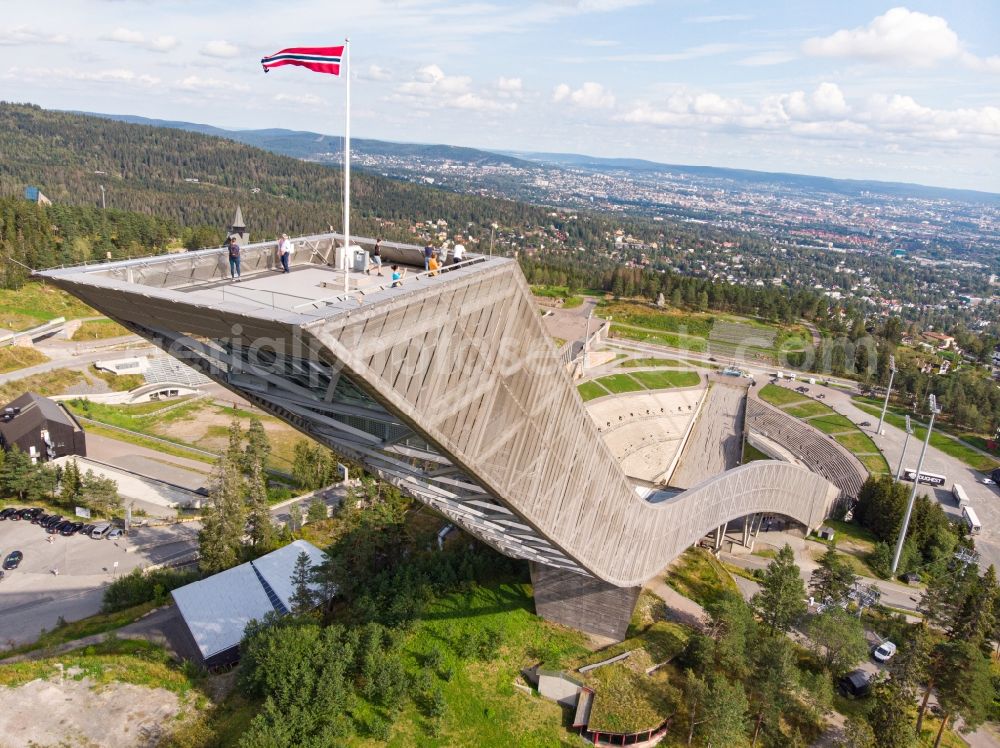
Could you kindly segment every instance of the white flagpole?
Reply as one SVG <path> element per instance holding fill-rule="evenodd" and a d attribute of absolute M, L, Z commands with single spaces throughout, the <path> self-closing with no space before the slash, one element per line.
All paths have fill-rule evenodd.
<path fill-rule="evenodd" d="M 343 217 L 344 251 L 343 267 L 344 273 L 344 292 L 347 293 L 349 288 L 349 276 L 350 258 L 348 257 L 350 245 L 350 65 L 349 38 L 345 38 L 343 67 L 346 78 L 346 116 L 344 150 L 344 200 Z"/>

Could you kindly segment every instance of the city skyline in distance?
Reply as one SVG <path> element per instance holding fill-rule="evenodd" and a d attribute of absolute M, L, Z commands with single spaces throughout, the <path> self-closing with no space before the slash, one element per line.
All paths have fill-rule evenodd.
<path fill-rule="evenodd" d="M 985 1 L 955 7 L 932 1 L 910 7 L 868 2 L 819 10 L 764 2 L 749 10 L 735 2 L 669 4 L 639 0 L 538 0 L 496 5 L 419 0 L 401 5 L 367 0 L 337 10 L 309 1 L 280 6 L 251 0 L 236 14 L 222 3 L 83 0 L 67 8 L 54 0 L 43 1 L 9 9 L 0 31 L 0 46 L 10 53 L 0 71 L 7 100 L 33 101 L 49 108 L 124 112 L 156 118 L 212 122 L 229 129 L 280 127 L 337 134 L 343 127 L 343 85 L 338 80 L 294 70 L 262 75 L 258 59 L 286 45 L 333 44 L 347 35 L 352 37 L 354 129 L 367 137 L 398 142 L 445 143 L 494 151 L 560 152 L 856 179 L 872 179 L 999 192 L 1000 62 L 994 34 L 1000 10 Z"/>

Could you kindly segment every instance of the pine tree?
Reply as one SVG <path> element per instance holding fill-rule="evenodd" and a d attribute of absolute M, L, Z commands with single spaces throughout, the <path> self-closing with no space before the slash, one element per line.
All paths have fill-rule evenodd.
<path fill-rule="evenodd" d="M 977 577 L 969 587 L 965 600 L 958 611 L 953 628 L 952 638 L 972 643 L 984 650 L 984 654 L 989 654 L 991 647 L 989 640 L 996 622 L 996 613 L 994 607 L 998 592 L 995 566 L 990 565 L 982 577 Z"/>
<path fill-rule="evenodd" d="M 204 572 L 216 573 L 236 565 L 239 561 L 247 523 L 244 495 L 245 487 L 241 467 L 240 432 L 238 422 L 231 425 L 229 449 L 217 460 L 210 487 L 208 504 L 203 513 L 202 529 L 199 535 L 200 551 L 200 566 Z"/>
<path fill-rule="evenodd" d="M 31 485 L 31 477 L 35 467 L 32 463 L 30 457 L 15 444 L 6 453 L 5 459 L 0 467 L 0 484 L 5 492 L 16 495 L 23 500 Z"/>
<path fill-rule="evenodd" d="M 868 715 L 868 719 L 876 744 L 880 748 L 909 748 L 915 741 L 915 737 L 910 728 L 910 711 L 912 700 L 906 688 L 892 678 L 887 679 L 881 678 L 874 684 L 871 692 L 872 700 L 872 708 Z"/>
<path fill-rule="evenodd" d="M 963 719 L 966 729 L 973 730 L 985 721 L 995 694 L 991 679 L 990 662 L 974 643 L 965 641 L 951 641 L 941 645 L 938 671 L 935 680 L 935 692 L 943 716 L 933 747 L 938 748 L 945 728 L 953 717 L 959 716 Z"/>
<path fill-rule="evenodd" d="M 303 551 L 298 554 L 291 578 L 293 593 L 290 599 L 293 614 L 299 615 L 312 609 L 317 604 L 311 586 L 312 578 L 311 561 L 309 555 Z"/>
<path fill-rule="evenodd" d="M 831 544 L 823 556 L 819 559 L 818 566 L 811 576 L 809 585 L 811 593 L 818 601 L 831 604 L 837 604 L 847 599 L 848 595 L 858 578 L 848 563 L 837 552 L 834 544 Z"/>
<path fill-rule="evenodd" d="M 254 415 L 251 419 L 246 435 L 246 445 L 243 451 L 243 460 L 242 465 L 245 472 L 249 474 L 255 464 L 260 466 L 262 470 L 266 469 L 267 462 L 272 450 L 270 442 L 261 420 Z"/>
<path fill-rule="evenodd" d="M 65 505 L 71 505 L 78 502 L 82 492 L 82 482 L 78 462 L 74 459 L 67 462 L 62 472 L 61 478 L 60 499 Z"/>
<path fill-rule="evenodd" d="M 273 544 L 274 536 L 274 528 L 271 517 L 267 494 L 266 476 L 260 462 L 255 461 L 251 466 L 247 479 L 247 530 L 252 546 L 256 549 L 267 549 Z"/>
<path fill-rule="evenodd" d="M 773 634 L 779 631 L 783 632 L 788 630 L 796 619 L 802 616 L 806 612 L 805 587 L 800 577 L 799 567 L 794 563 L 794 554 L 787 542 L 765 570 L 760 592 L 753 597 L 751 603 L 757 613 Z"/>

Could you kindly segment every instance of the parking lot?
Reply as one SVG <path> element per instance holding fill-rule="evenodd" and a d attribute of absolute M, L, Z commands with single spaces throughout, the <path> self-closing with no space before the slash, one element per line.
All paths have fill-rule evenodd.
<path fill-rule="evenodd" d="M 196 547 L 198 526 L 194 523 L 135 529 L 129 538 L 95 540 L 84 536 L 49 535 L 40 527 L 25 521 L 2 521 L 0 525 L 0 554 L 4 559 L 11 551 L 20 550 L 25 556 L 16 570 L 6 572 L 0 583 L 0 647 L 4 648 L 33 641 L 43 629 L 53 629 L 61 616 L 69 622 L 99 612 L 104 588 L 113 578 L 137 567 L 170 562 L 189 556 Z"/>

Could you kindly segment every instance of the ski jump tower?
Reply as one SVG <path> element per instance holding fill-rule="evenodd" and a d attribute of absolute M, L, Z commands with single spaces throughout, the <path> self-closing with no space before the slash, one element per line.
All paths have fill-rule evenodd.
<path fill-rule="evenodd" d="M 344 293 L 340 234 L 298 237 L 290 275 L 277 272 L 273 242 L 242 247 L 242 280 L 230 282 L 225 250 L 215 249 L 44 271 L 41 275 L 234 392 L 316 440 L 354 458 L 501 553 L 530 562 L 537 611 L 545 618 L 607 637 L 623 638 L 641 585 L 709 531 L 733 519 L 760 512 L 785 515 L 813 529 L 826 517 L 838 490 L 825 479 L 797 465 L 773 461 L 754 462 L 720 474 L 664 502 L 652 504 L 640 498 L 596 430 L 544 326 L 515 260 L 472 255 L 434 275 L 424 273 L 421 247 L 382 242 L 385 278 L 363 273 L 364 255 L 350 256 L 349 291 Z M 390 262 L 410 269 L 399 287 L 388 284 Z M 352 238 L 352 244 L 372 244 L 371 240 Z"/>

